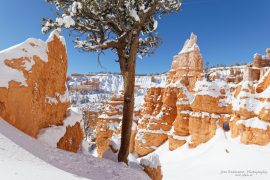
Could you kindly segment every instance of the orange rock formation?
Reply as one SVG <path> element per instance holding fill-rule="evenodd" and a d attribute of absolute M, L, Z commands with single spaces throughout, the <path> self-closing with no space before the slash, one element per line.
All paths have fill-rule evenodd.
<path fill-rule="evenodd" d="M 63 38 L 58 35 L 59 31 L 54 31 L 46 42 L 35 39 L 29 39 L 18 45 L 2 51 L 0 53 L 0 70 L 4 77 L 0 81 L 0 116 L 14 126 L 26 133 L 34 137 L 36 137 L 40 129 L 48 127 L 52 125 L 61 125 L 66 115 L 66 111 L 69 105 L 68 95 L 66 85 L 67 57 L 65 44 Z"/>

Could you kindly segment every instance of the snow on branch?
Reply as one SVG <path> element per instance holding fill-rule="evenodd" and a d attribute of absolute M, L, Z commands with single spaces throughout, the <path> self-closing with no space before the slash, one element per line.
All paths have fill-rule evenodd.
<path fill-rule="evenodd" d="M 53 4 L 56 8 L 56 19 L 43 19 L 42 28 L 42 33 L 47 33 L 53 29 L 59 28 L 64 28 L 77 33 L 75 43 L 75 48 L 81 48 L 86 51 L 101 51 L 110 48 L 120 51 L 119 49 L 126 51 L 122 54 L 128 54 L 132 36 L 137 33 L 140 34 L 139 49 L 138 53 L 142 56 L 152 53 L 155 48 L 160 44 L 160 39 L 154 34 L 158 27 L 158 23 L 157 19 L 161 17 L 163 14 L 167 14 L 179 10 L 181 5 L 181 0 L 150 0 L 146 1 L 140 0 L 117 0 L 113 1 L 101 0 L 45 0 L 49 3 Z"/>

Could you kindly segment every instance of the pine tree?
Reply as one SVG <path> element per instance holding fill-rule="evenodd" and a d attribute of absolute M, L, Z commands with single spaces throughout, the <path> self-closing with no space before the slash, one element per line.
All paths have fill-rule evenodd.
<path fill-rule="evenodd" d="M 121 140 L 121 145 L 118 157 L 119 162 L 127 162 L 132 122 L 133 118 L 134 100 L 135 70 L 137 56 L 140 58 L 152 54 L 156 48 L 160 45 L 161 41 L 157 35 L 156 30 L 158 24 L 157 19 L 166 14 L 179 11 L 182 0 L 75 0 L 47 0 L 47 2 L 56 6 L 56 20 L 43 18 L 42 30 L 45 34 L 51 30 L 61 27 L 70 30 L 71 34 L 75 36 L 75 47 L 88 52 L 96 52 L 101 53 L 108 49 L 112 49 L 118 57 L 118 61 L 124 81 L 124 99 Z"/>
<path fill-rule="evenodd" d="M 205 65 L 204 66 L 204 71 L 205 77 L 208 81 L 209 80 L 209 76 L 208 78 L 209 74 L 209 69 L 210 71 L 209 65 L 209 61 L 206 61 Z"/>

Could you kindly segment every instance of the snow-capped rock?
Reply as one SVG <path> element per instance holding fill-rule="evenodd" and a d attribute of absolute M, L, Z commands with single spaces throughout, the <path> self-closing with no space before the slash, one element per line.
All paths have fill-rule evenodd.
<path fill-rule="evenodd" d="M 0 116 L 2 117 L 11 124 L 24 132 L 36 138 L 40 129 L 43 128 L 55 125 L 61 125 L 66 115 L 66 111 L 69 105 L 68 90 L 67 92 L 66 83 L 67 59 L 66 48 L 63 37 L 59 36 L 59 31 L 57 30 L 52 32 L 48 40 L 45 42 L 41 40 L 31 38 L 20 44 L 7 49 L 0 52 Z"/>
<path fill-rule="evenodd" d="M 150 154 L 144 157 L 140 160 L 140 163 L 144 169 L 144 170 L 152 180 L 162 180 L 163 175 L 162 177 L 161 165 L 159 160 L 159 156 L 157 154 L 153 153 Z"/>
<path fill-rule="evenodd" d="M 167 81 L 168 84 L 172 83 L 180 82 L 186 86 L 187 86 L 191 92 L 197 80 L 202 80 L 203 72 L 203 64 L 202 57 L 200 53 L 200 50 L 197 44 L 197 36 L 192 33 L 190 37 L 185 43 L 183 48 L 178 55 L 176 55 L 173 59 L 172 65 L 170 71 L 168 72 Z"/>

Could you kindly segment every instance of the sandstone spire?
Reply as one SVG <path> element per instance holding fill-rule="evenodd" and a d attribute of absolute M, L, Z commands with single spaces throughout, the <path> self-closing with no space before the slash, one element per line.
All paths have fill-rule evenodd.
<path fill-rule="evenodd" d="M 193 88 L 197 80 L 201 80 L 203 75 L 203 62 L 199 47 L 197 44 L 197 37 L 195 34 L 191 33 L 191 35 L 189 39 L 187 39 L 181 51 L 180 51 L 178 55 L 174 56 L 171 69 L 168 74 L 167 81 L 168 84 L 177 83 L 175 82 L 180 82 L 188 87 L 188 89 L 192 91 Z"/>
<path fill-rule="evenodd" d="M 191 33 L 191 35 L 189 39 L 187 39 L 182 49 L 179 53 L 178 55 L 189 52 L 194 51 L 200 51 L 199 46 L 197 44 L 197 36 L 193 33 Z"/>

